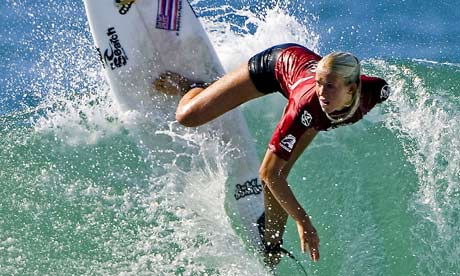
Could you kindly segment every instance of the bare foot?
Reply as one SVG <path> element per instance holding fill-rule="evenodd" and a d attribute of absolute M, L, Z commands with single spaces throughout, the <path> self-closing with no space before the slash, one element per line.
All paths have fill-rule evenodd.
<path fill-rule="evenodd" d="M 155 80 L 153 85 L 154 89 L 165 94 L 172 95 L 184 95 L 190 88 L 192 82 L 179 74 L 169 71 L 162 74 Z"/>

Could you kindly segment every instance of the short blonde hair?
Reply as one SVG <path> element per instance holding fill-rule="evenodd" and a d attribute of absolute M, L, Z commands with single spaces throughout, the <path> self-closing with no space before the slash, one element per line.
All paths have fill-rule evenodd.
<path fill-rule="evenodd" d="M 359 85 L 360 81 L 361 67 L 359 60 L 352 54 L 347 52 L 332 52 L 321 59 L 318 63 L 318 69 L 327 71 L 335 73 L 344 79 L 347 84 L 355 83 Z"/>

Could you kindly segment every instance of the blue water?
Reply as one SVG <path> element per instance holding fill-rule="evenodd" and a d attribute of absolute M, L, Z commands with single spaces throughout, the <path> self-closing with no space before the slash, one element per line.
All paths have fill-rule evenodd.
<path fill-rule="evenodd" d="M 159 147 L 147 149 L 132 136 L 133 124 L 131 115 L 119 111 L 104 80 L 88 27 L 82 1 L 57 1 L 5 0 L 0 5 L 0 49 L 3 62 L 0 63 L 0 275 L 266 275 L 265 271 L 257 258 L 246 251 L 228 221 L 224 208 L 223 187 L 212 184 L 214 180 L 225 176 L 225 162 L 218 155 L 227 149 L 212 137 L 202 137 L 202 142 L 183 141 L 167 129 L 154 136 Z M 325 54 L 333 50 L 351 51 L 362 60 L 365 73 L 385 78 L 393 88 L 393 94 L 387 102 L 374 110 L 360 123 L 320 134 L 297 163 L 289 179 L 292 189 L 313 220 L 321 239 L 321 261 L 316 264 L 300 253 L 295 226 L 290 220 L 285 237 L 287 248 L 300 258 L 309 275 L 458 275 L 460 271 L 460 134 L 457 127 L 460 117 L 460 37 L 458 1 L 443 2 L 417 1 L 350 1 L 338 3 L 334 1 L 274 1 L 262 4 L 258 1 L 201 1 L 192 2 L 220 56 L 225 68 L 229 70 L 255 53 L 275 43 L 298 42 Z M 242 109 L 261 158 L 285 103 L 281 97 L 274 95 L 243 105 Z M 302 275 L 294 263 L 286 258 L 280 264 L 277 275 Z M 180 151 L 164 151 L 161 144 L 178 143 Z"/>

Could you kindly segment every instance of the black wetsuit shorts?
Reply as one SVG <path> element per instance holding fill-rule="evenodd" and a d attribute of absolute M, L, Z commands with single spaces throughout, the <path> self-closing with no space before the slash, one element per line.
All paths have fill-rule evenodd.
<path fill-rule="evenodd" d="M 275 76 L 275 66 L 280 55 L 284 50 L 290 47 L 299 45 L 292 43 L 283 44 L 274 46 L 259 53 L 250 58 L 248 62 L 250 77 L 258 91 L 259 91 L 265 94 L 269 94 L 274 92 L 281 91 L 280 85 Z"/>

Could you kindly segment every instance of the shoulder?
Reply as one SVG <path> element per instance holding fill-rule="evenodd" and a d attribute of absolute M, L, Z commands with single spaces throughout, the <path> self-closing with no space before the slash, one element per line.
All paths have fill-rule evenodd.
<path fill-rule="evenodd" d="M 387 82 L 384 79 L 377 77 L 362 75 L 361 80 L 362 85 L 361 90 L 364 96 L 368 98 L 371 101 L 375 103 L 380 103 L 388 99 L 391 93 L 391 89 Z"/>
<path fill-rule="evenodd" d="M 321 108 L 318 98 L 313 87 L 313 88 L 309 93 L 305 93 L 301 98 L 299 107 L 300 113 L 299 115 L 301 123 L 307 127 L 311 127 L 317 131 L 322 131 L 327 129 L 331 126 L 331 122 L 326 116 L 324 112 Z"/>

